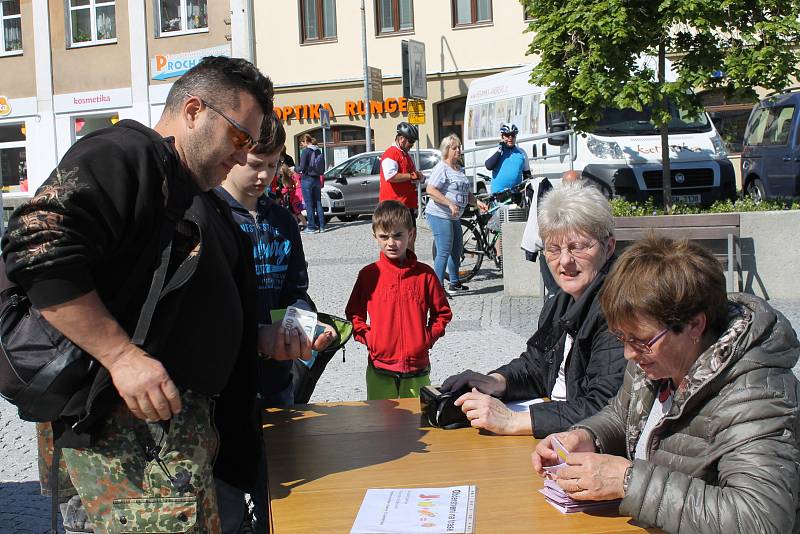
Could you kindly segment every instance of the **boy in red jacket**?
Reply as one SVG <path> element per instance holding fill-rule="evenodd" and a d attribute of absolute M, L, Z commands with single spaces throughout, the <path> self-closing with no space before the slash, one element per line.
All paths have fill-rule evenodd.
<path fill-rule="evenodd" d="M 419 396 L 420 388 L 430 384 L 430 369 L 429 350 L 437 339 L 444 335 L 445 328 L 452 318 L 452 313 L 442 286 L 431 267 L 418 261 L 414 253 L 407 248 L 415 233 L 413 215 L 400 201 L 388 200 L 380 203 L 373 214 L 372 225 L 374 236 L 381 250 L 379 260 L 365 267 L 360 271 L 346 308 L 347 318 L 353 322 L 355 340 L 368 346 L 369 362 L 366 372 L 367 396 L 369 400 Z"/>

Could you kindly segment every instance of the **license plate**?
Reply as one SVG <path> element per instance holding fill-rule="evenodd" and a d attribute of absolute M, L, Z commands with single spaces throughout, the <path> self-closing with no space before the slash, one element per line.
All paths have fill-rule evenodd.
<path fill-rule="evenodd" d="M 673 196 L 673 201 L 686 204 L 701 204 L 701 195 L 697 194 L 693 194 L 691 195 L 677 195 Z"/>
<path fill-rule="evenodd" d="M 333 208 L 337 208 L 345 206 L 344 205 L 344 201 L 342 200 L 333 200 L 335 201 L 331 201 L 331 205 Z"/>

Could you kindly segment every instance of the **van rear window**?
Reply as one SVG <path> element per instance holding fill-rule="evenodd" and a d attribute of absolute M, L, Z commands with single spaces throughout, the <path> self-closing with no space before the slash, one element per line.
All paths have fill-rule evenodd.
<path fill-rule="evenodd" d="M 782 107 L 761 108 L 756 110 L 750 120 L 746 131 L 744 144 L 750 146 L 782 146 L 788 143 L 792 125 L 796 110 L 795 106 L 780 106 Z"/>

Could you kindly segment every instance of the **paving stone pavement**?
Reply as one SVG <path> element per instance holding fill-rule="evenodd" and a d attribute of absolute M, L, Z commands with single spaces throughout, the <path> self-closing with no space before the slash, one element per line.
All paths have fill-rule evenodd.
<path fill-rule="evenodd" d="M 485 267 L 469 285 L 470 291 L 451 300 L 454 316 L 445 336 L 436 343 L 431 353 L 433 383 L 438 383 L 448 376 L 467 368 L 485 372 L 507 362 L 524 350 L 526 341 L 535 329 L 541 306 L 541 299 L 504 297 L 502 293 L 502 282 L 498 270 Z M 0 400 L 0 534 L 47 533 L 49 522 L 49 499 L 39 494 L 36 449 L 33 424 L 20 421 L 12 405 Z M 311 295 L 320 310 L 343 316 L 345 306 L 359 269 L 377 258 L 377 247 L 371 235 L 371 220 L 363 219 L 350 223 L 332 222 L 324 234 L 303 235 L 311 282 Z M 366 397 L 364 374 L 366 366 L 366 349 L 352 340 L 347 346 L 344 361 L 340 355 L 331 361 L 313 395 L 312 402 L 358 400 Z M 771 303 L 789 318 L 797 330 L 800 325 L 800 302 L 775 299 Z M 431 235 L 422 222 L 416 247 L 420 259 L 431 264 Z"/>

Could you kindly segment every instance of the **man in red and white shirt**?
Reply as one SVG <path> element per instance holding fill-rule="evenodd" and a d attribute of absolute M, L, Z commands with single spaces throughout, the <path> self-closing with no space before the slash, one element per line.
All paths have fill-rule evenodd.
<path fill-rule="evenodd" d="M 380 161 L 380 184 L 379 201 L 390 200 L 397 200 L 403 203 L 412 212 L 416 224 L 418 204 L 417 184 L 423 177 L 422 173 L 417 170 L 409 152 L 418 139 L 419 135 L 417 127 L 406 122 L 402 122 L 397 125 L 395 143 L 385 150 Z M 414 250 L 415 232 L 414 237 L 409 244 L 409 250 Z"/>

